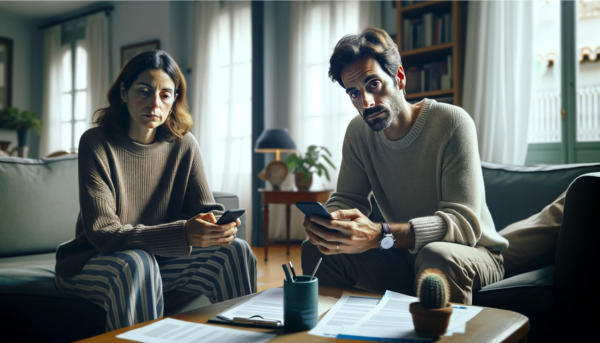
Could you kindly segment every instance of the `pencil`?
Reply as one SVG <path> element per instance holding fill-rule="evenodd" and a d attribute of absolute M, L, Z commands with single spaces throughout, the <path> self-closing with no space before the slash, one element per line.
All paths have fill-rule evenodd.
<path fill-rule="evenodd" d="M 318 269 L 320 264 L 322 260 L 322 258 L 320 258 L 317 264 L 314 269 L 310 279 L 309 280 L 309 281 L 313 281 L 311 280 L 313 279 L 315 274 L 316 274 L 317 270 Z"/>
<path fill-rule="evenodd" d="M 284 272 L 286 276 L 286 280 L 289 282 L 295 283 L 294 282 L 294 281 L 290 275 L 290 273 L 288 269 L 286 264 L 283 264 L 282 266 L 284 270 Z"/>
<path fill-rule="evenodd" d="M 289 261 L 289 264 L 292 275 L 294 280 L 298 279 L 297 278 L 297 275 L 296 274 L 293 266 L 291 261 Z"/>

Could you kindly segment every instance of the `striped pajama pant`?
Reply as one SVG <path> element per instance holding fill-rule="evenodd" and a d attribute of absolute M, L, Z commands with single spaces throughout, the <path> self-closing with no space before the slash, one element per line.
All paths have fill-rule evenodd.
<path fill-rule="evenodd" d="M 218 302 L 250 294 L 255 293 L 257 282 L 256 259 L 247 242 L 236 238 L 230 245 L 201 248 L 195 246 L 189 256 L 171 257 L 158 257 L 140 249 L 136 249 L 96 255 L 84 267 L 76 276 L 68 278 L 56 277 L 57 286 L 61 289 L 75 294 L 102 307 L 107 311 L 106 330 L 110 331 L 147 321 L 163 317 L 164 311 L 163 293 L 172 290 L 206 295 L 212 303 Z"/>

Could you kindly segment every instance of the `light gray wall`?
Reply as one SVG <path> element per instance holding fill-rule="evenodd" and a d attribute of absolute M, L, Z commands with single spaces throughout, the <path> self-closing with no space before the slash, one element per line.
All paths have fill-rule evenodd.
<path fill-rule="evenodd" d="M 13 39 L 13 62 L 12 85 L 12 106 L 18 107 L 21 110 L 29 110 L 34 111 L 39 118 L 41 118 L 41 106 L 42 76 L 41 72 L 42 66 L 42 57 L 41 34 L 38 32 L 36 22 L 13 14 L 9 14 L 0 12 L 0 36 Z M 29 157 L 37 157 L 38 153 L 39 137 L 33 130 L 30 134 L 28 145 L 30 148 L 29 153 Z M 16 131 L 0 129 L 0 140 L 5 141 L 11 141 L 12 143 L 10 148 L 14 148 L 17 144 L 17 138 Z"/>
<path fill-rule="evenodd" d="M 171 39 L 171 32 L 173 28 L 172 20 L 173 8 L 169 2 L 163 1 L 152 1 L 144 2 L 129 1 L 125 2 L 113 2 L 114 10 L 111 15 L 111 44 L 112 80 L 117 76 L 121 68 L 121 47 L 129 45 L 158 39 L 160 42 L 160 48 L 169 52 L 178 63 L 180 63 L 180 55 L 178 50 L 179 44 Z"/>

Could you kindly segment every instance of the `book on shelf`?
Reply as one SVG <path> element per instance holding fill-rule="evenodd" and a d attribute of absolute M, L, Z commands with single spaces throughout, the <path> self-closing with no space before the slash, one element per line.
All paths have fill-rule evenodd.
<path fill-rule="evenodd" d="M 403 41 L 402 48 L 404 51 L 432 46 L 452 42 L 452 18 L 450 13 L 445 13 L 440 15 L 430 12 L 424 14 L 420 17 L 414 18 L 404 18 L 402 24 L 402 37 Z"/>
<path fill-rule="evenodd" d="M 445 60 L 441 60 L 423 64 L 422 67 L 413 66 L 407 68 L 406 73 L 407 82 L 406 89 L 407 93 L 417 93 L 430 91 L 452 89 L 452 56 L 448 55 Z"/>

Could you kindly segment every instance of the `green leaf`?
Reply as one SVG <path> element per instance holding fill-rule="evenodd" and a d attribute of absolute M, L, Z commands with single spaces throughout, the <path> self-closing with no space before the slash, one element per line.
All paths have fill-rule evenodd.
<path fill-rule="evenodd" d="M 324 168 L 325 175 L 327 180 L 330 181 L 331 181 L 330 178 L 328 171 L 325 169 Z"/>
<path fill-rule="evenodd" d="M 327 156 L 324 155 L 322 156 L 329 165 L 335 170 L 337 170 L 335 166 L 330 160 Z"/>
<path fill-rule="evenodd" d="M 325 147 L 323 146 L 324 147 L 320 147 L 325 151 L 326 151 L 329 156 L 332 156 L 331 152 Z M 324 155 L 323 157 L 325 157 Z"/>

